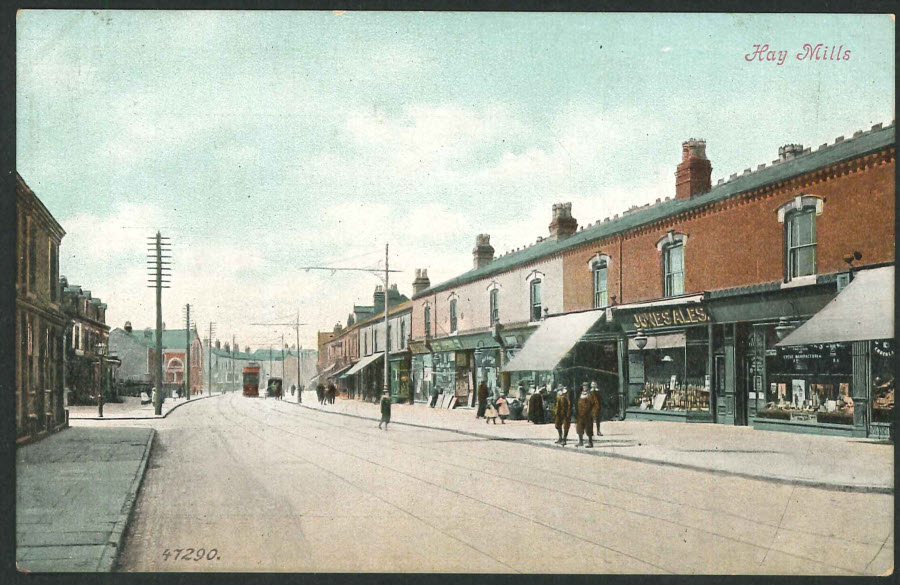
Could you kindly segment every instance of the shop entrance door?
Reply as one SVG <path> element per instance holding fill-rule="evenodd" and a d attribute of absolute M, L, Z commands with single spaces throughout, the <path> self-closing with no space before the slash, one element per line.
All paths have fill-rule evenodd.
<path fill-rule="evenodd" d="M 729 385 L 727 378 L 728 374 L 726 355 L 719 354 L 714 357 L 714 366 L 716 397 L 716 423 L 734 425 L 734 389 L 733 379 Z M 730 348 L 732 352 L 733 356 L 733 348 Z"/>
<path fill-rule="evenodd" d="M 748 423 L 748 418 L 747 416 L 749 393 L 752 389 L 752 381 L 749 372 L 749 367 L 748 360 L 745 356 L 741 361 L 740 376 L 735 392 L 735 416 L 734 425 L 746 426 Z"/>

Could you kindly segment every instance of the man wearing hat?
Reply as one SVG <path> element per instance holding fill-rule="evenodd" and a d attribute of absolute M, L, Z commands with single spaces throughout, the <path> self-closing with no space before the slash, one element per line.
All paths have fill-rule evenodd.
<path fill-rule="evenodd" d="M 588 448 L 593 448 L 593 427 L 595 419 L 599 410 L 599 404 L 596 398 L 589 390 L 589 384 L 584 382 L 580 393 L 577 399 L 576 414 L 576 431 L 579 437 L 578 447 L 583 446 L 585 441 L 583 439 L 585 432 L 588 436 Z"/>
<path fill-rule="evenodd" d="M 391 417 L 391 396 L 389 391 L 385 391 L 381 398 L 380 405 L 382 418 L 377 428 L 381 429 L 383 423 L 386 431 Z"/>
<path fill-rule="evenodd" d="M 556 443 L 566 447 L 567 437 L 571 423 L 570 418 L 571 404 L 566 387 L 564 386 L 559 389 L 556 397 L 555 426 L 558 432 L 559 438 Z"/>
<path fill-rule="evenodd" d="M 592 381 L 590 391 L 593 396 L 595 396 L 597 403 L 597 409 L 595 418 L 596 428 L 596 432 L 597 436 L 603 436 L 600 429 L 601 415 L 601 395 L 599 387 L 596 381 Z"/>

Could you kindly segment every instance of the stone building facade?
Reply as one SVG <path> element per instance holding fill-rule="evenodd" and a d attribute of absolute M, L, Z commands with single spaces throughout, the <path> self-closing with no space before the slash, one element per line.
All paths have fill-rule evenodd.
<path fill-rule="evenodd" d="M 16 216 L 17 222 L 16 245 L 16 324 L 15 415 L 17 439 L 24 441 L 34 439 L 61 428 L 67 424 L 67 413 L 64 406 L 64 351 L 65 317 L 61 309 L 61 293 L 59 285 L 59 249 L 65 231 L 17 172 L 16 179 Z"/>

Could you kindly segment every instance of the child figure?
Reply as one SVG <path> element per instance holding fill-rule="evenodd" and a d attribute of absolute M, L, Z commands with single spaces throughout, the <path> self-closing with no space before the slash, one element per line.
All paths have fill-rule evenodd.
<path fill-rule="evenodd" d="M 496 426 L 496 422 L 498 415 L 497 411 L 493 404 L 488 400 L 484 416 L 485 418 L 486 424 L 488 424 L 492 421 Z"/>

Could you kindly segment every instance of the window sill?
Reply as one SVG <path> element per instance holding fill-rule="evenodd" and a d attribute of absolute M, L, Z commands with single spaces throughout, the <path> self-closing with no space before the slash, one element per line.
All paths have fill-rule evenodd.
<path fill-rule="evenodd" d="M 784 289 L 804 286 L 808 286 L 816 284 L 817 280 L 817 274 L 808 275 L 800 277 L 796 277 L 789 281 L 781 283 L 781 288 Z"/>

